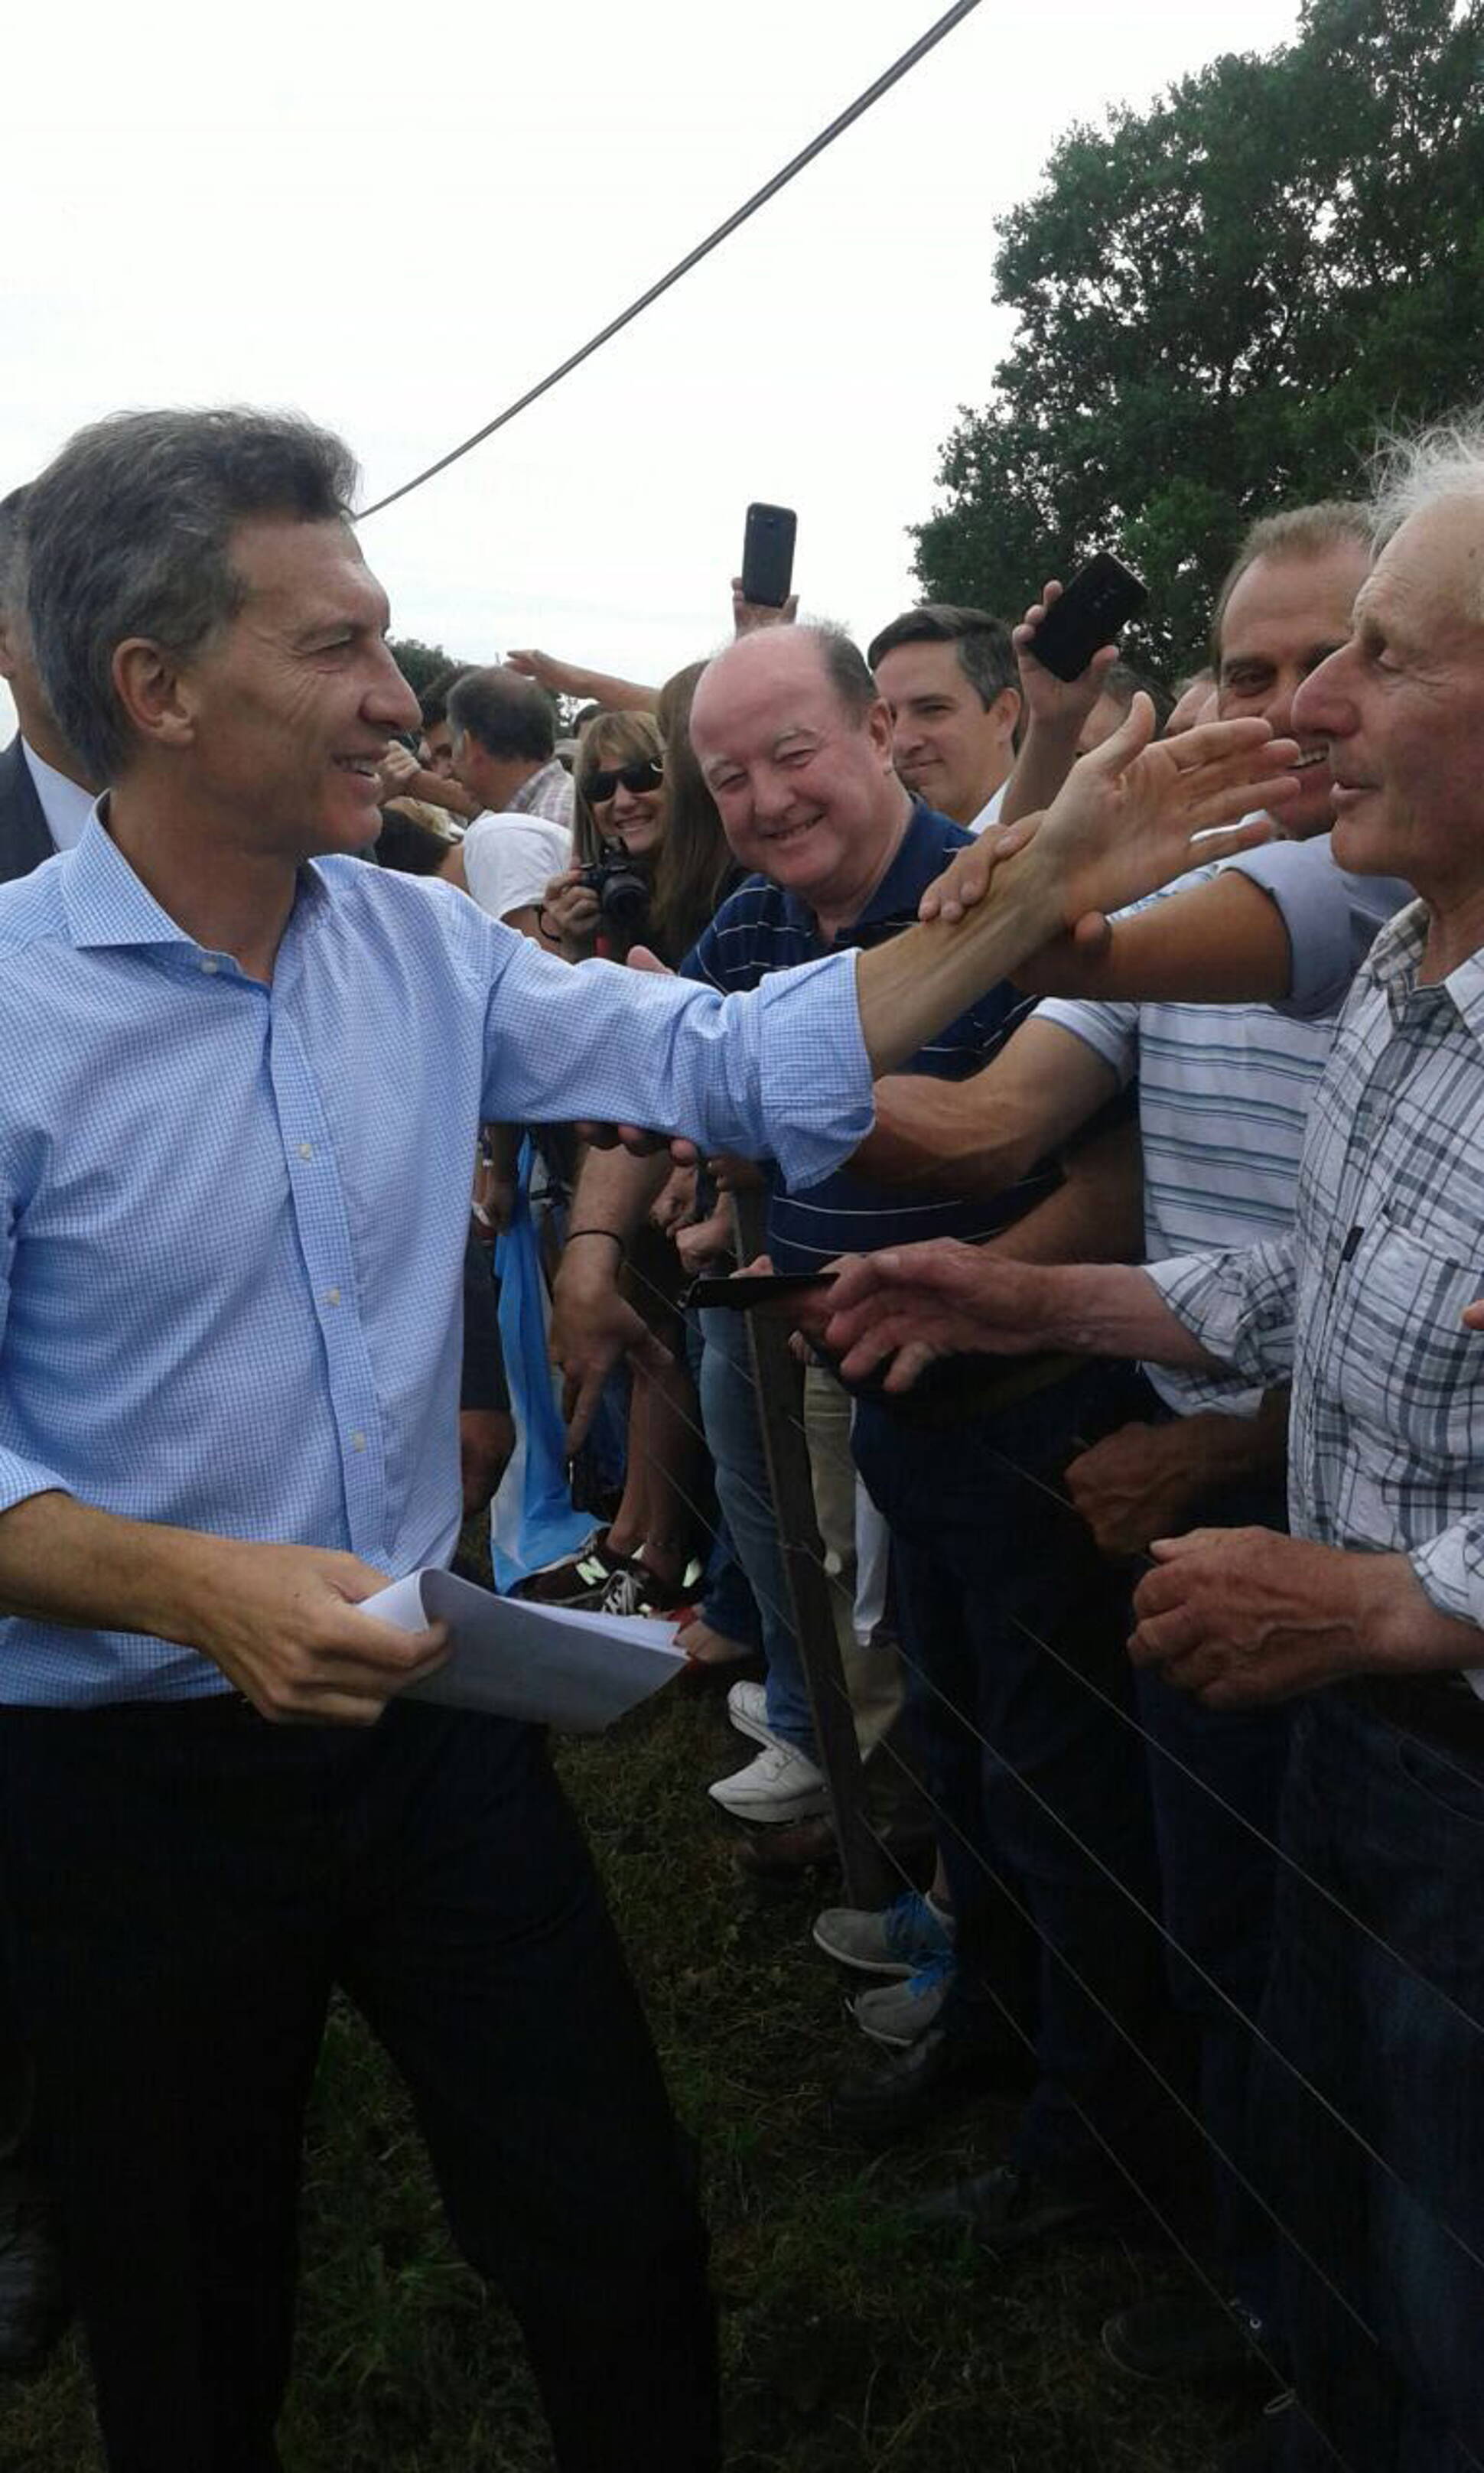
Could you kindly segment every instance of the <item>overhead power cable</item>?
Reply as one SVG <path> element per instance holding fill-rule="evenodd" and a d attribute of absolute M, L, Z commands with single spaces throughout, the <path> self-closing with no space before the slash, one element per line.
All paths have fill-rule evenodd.
<path fill-rule="evenodd" d="M 732 234 L 891 89 L 979 5 L 979 0 L 959 0 L 824 130 L 747 201 L 642 294 L 550 372 L 473 434 L 404 484 L 358 513 L 361 521 L 403 498 L 471 451 L 554 388 L 628 325 Z"/>

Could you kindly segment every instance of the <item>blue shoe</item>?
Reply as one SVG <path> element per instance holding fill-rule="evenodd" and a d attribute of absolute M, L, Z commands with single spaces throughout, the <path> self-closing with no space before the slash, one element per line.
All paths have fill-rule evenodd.
<path fill-rule="evenodd" d="M 865 1973 L 903 1981 L 930 1960 L 953 1957 L 953 1918 L 919 1892 L 906 1891 L 883 1910 L 838 1909 L 825 1910 L 813 1923 L 814 1943 L 840 1962 Z"/>
<path fill-rule="evenodd" d="M 892 2049 L 904 2050 L 918 2041 L 938 2019 L 955 1972 L 955 1959 L 950 1950 L 928 1960 L 902 1982 L 888 1982 L 863 1990 L 852 2003 L 853 2016 L 862 2032 L 874 2042 Z"/>

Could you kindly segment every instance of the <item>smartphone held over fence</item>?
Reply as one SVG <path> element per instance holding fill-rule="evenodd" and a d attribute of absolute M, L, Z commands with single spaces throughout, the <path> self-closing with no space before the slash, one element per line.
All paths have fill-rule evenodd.
<path fill-rule="evenodd" d="M 750 1275 L 697 1278 L 679 1300 L 683 1307 L 745 1309 L 818 1290 L 832 1285 L 838 1275 L 833 1270 L 807 1274 Z"/>
<path fill-rule="evenodd" d="M 743 599 L 766 607 L 782 608 L 790 594 L 798 517 L 793 510 L 755 501 L 747 510 L 741 578 Z"/>
<path fill-rule="evenodd" d="M 1074 681 L 1085 671 L 1096 651 L 1115 638 L 1128 622 L 1144 609 L 1150 596 L 1142 581 L 1110 553 L 1100 551 L 1080 570 L 1050 609 L 1037 629 L 1030 647 L 1035 659 L 1065 684 Z"/>

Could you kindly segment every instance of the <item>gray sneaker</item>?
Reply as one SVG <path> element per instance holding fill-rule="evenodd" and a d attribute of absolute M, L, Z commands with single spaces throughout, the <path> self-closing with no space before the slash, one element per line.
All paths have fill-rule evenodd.
<path fill-rule="evenodd" d="M 887 1982 L 862 1991 L 852 2003 L 853 2016 L 862 2032 L 877 2044 L 902 2051 L 916 2042 L 937 2021 L 951 1983 L 955 1961 L 950 1952 L 930 1960 L 902 1982 Z"/>
<path fill-rule="evenodd" d="M 860 1972 L 904 1981 L 930 1960 L 951 1957 L 953 1949 L 953 1918 L 917 1891 L 906 1891 L 883 1910 L 838 1909 L 823 1911 L 813 1925 L 813 1939 L 826 1954 Z"/>

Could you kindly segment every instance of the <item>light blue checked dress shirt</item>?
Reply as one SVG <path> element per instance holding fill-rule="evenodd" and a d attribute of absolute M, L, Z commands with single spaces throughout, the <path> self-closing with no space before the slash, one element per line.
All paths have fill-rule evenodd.
<path fill-rule="evenodd" d="M 347 1549 L 389 1575 L 450 1558 L 461 1516 L 457 1436 L 463 1262 L 476 1121 L 612 1118 L 700 1135 L 710 1148 L 777 1155 L 802 1183 L 822 1178 L 863 1139 L 872 1122 L 871 1075 L 855 1005 L 853 955 L 779 976 L 745 998 L 593 962 L 575 971 L 488 918 L 460 894 L 338 857 L 304 867 L 270 989 L 187 937 L 156 902 L 95 818 L 75 849 L 0 893 L 0 1511 L 40 1490 L 59 1489 L 112 1513 L 236 1537 Z M 52 1704 L 193 1696 L 227 1689 L 220 1670 L 193 1651 L 124 1632 L 91 1633 L 13 1618 L 0 1624 L 0 1700 Z"/>

